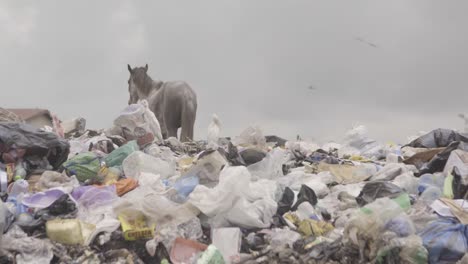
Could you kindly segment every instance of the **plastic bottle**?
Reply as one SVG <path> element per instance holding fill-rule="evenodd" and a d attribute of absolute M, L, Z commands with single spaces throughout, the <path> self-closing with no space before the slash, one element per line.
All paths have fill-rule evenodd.
<path fill-rule="evenodd" d="M 25 178 L 27 175 L 27 173 L 22 163 L 23 162 L 18 162 L 15 167 L 15 180 L 20 179 L 25 179 Z"/>
<path fill-rule="evenodd" d="M 28 193 L 29 188 L 29 184 L 26 180 L 20 179 L 11 184 L 11 188 L 8 194 L 7 203 L 6 203 L 8 208 L 9 208 L 12 213 L 18 216 L 21 214 L 26 212 L 26 207 L 21 203 L 23 195 L 23 194 Z"/>
<path fill-rule="evenodd" d="M 9 197 L 16 197 L 20 194 L 23 193 L 27 193 L 29 189 L 29 184 L 26 180 L 22 179 L 21 179 L 19 180 L 18 180 L 13 183 L 11 188 L 8 194 L 9 194 Z"/>
<path fill-rule="evenodd" d="M 420 177 L 418 188 L 419 193 L 423 193 L 425 190 L 427 188 L 431 186 L 440 188 L 441 190 L 443 187 L 444 182 L 444 178 L 443 174 L 431 174 L 427 173 L 429 174 L 425 174 Z"/>
<path fill-rule="evenodd" d="M 442 196 L 442 192 L 440 189 L 440 188 L 433 186 L 428 186 L 421 195 L 419 199 L 425 203 L 427 205 L 431 205 L 434 201 L 438 199 Z"/>

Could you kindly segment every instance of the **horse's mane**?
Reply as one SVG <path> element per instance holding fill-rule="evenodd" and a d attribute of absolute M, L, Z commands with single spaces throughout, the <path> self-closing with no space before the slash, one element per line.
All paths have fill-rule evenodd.
<path fill-rule="evenodd" d="M 152 92 L 153 88 L 157 90 L 162 86 L 163 82 L 159 80 L 154 81 L 145 71 L 137 70 L 135 72 L 133 77 L 135 82 L 136 83 L 139 90 L 144 94 L 148 95 Z"/>

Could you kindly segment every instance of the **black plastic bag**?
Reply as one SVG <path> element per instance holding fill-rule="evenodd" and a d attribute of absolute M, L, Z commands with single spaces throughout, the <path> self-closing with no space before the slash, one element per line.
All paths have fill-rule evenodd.
<path fill-rule="evenodd" d="M 428 133 L 414 140 L 405 146 L 408 146 L 418 148 L 432 148 L 447 147 L 453 142 L 457 141 L 464 142 L 468 143 L 468 134 L 461 134 L 452 130 L 448 129 L 443 129 L 439 128 Z"/>
<path fill-rule="evenodd" d="M 453 191 L 454 199 L 463 199 L 467 200 L 468 198 L 468 185 L 466 182 L 464 185 L 464 182 L 460 172 L 458 168 L 454 166 L 452 173 L 453 178 L 452 187 Z"/>
<path fill-rule="evenodd" d="M 314 191 L 309 187 L 303 184 L 297 197 L 297 201 L 291 209 L 291 211 L 296 211 L 299 205 L 304 202 L 308 202 L 313 206 L 317 205 L 318 199 Z"/>
<path fill-rule="evenodd" d="M 287 212 L 290 211 L 294 201 L 294 192 L 288 187 L 286 187 L 284 191 L 281 199 L 278 203 L 277 211 L 276 214 L 281 216 Z"/>
<path fill-rule="evenodd" d="M 255 149 L 246 149 L 242 151 L 241 150 L 240 154 L 246 165 L 247 166 L 254 164 L 261 161 L 262 160 L 266 157 L 266 153 L 262 151 Z"/>
<path fill-rule="evenodd" d="M 68 142 L 64 139 L 59 138 L 56 134 L 50 132 L 46 132 L 27 124 L 17 123 L 0 123 L 0 143 L 3 149 L 8 149 L 12 147 L 23 149 L 26 149 L 24 159 L 28 160 L 28 156 L 35 157 L 46 157 L 50 165 L 54 166 L 54 169 L 58 169 L 63 162 L 67 160 L 70 146 Z"/>
<path fill-rule="evenodd" d="M 459 149 L 467 151 L 468 149 L 468 144 L 467 144 L 463 142 L 460 142 L 456 141 L 458 142 L 453 142 L 448 145 L 444 150 L 437 154 L 427 163 L 421 166 L 419 170 L 418 176 L 421 175 L 428 173 L 432 173 L 439 172 L 443 171 L 452 151 Z"/>
<path fill-rule="evenodd" d="M 375 181 L 366 183 L 356 200 L 359 206 L 363 206 L 376 200 L 376 199 L 385 197 L 394 198 L 398 197 L 400 194 L 404 192 L 400 187 L 390 182 L 382 181 Z"/>
<path fill-rule="evenodd" d="M 53 216 L 66 215 L 75 212 L 77 208 L 75 202 L 73 202 L 70 198 L 68 194 L 63 194 L 62 196 L 48 207 L 40 210 L 36 213 L 36 216 L 41 216 L 46 214 L 49 215 Z"/>

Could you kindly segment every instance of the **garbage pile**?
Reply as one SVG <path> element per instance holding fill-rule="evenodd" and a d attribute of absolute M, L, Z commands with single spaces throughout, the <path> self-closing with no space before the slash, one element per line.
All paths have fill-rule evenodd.
<path fill-rule="evenodd" d="M 111 129 L 100 131 L 84 130 L 67 139 L 20 123 L 0 123 L 0 175 L 2 200 L 0 207 L 0 263 L 272 263 L 465 263 L 468 259 L 468 136 L 450 130 L 438 129 L 420 137 L 406 145 L 382 144 L 368 138 L 365 127 L 357 127 L 348 132 L 343 144 L 331 143 L 320 146 L 312 142 L 288 141 L 275 136 L 265 136 L 259 128 L 251 127 L 232 139 L 220 138 L 219 120 L 215 115 L 208 141 L 181 143 L 175 138 L 163 139 L 156 119 L 143 103 L 128 106 L 119 116 Z"/>

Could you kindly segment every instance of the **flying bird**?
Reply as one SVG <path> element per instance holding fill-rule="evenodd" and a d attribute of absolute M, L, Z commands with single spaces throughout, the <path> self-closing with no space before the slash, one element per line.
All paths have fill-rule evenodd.
<path fill-rule="evenodd" d="M 311 85 L 307 88 L 310 90 L 317 90 L 317 87 L 315 87 Z"/>
<path fill-rule="evenodd" d="M 375 48 L 380 48 L 375 44 L 365 40 L 364 39 L 359 37 L 355 37 L 355 41 L 356 40 L 363 43 Z"/>

